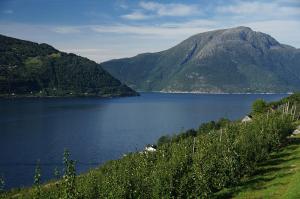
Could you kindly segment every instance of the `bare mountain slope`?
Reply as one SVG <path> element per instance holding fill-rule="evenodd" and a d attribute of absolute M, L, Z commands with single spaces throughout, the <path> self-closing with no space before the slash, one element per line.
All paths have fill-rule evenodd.
<path fill-rule="evenodd" d="M 287 92 L 300 90 L 300 50 L 290 46 L 282 44 L 277 41 L 269 35 L 259 32 L 254 31 L 247 27 L 238 27 L 234 28 L 205 32 L 195 35 L 185 40 L 179 44 L 167 50 L 155 53 L 149 53 L 141 54 L 131 58 L 113 60 L 102 63 L 103 67 L 114 76 L 133 88 L 142 91 L 172 91 L 217 92 Z"/>

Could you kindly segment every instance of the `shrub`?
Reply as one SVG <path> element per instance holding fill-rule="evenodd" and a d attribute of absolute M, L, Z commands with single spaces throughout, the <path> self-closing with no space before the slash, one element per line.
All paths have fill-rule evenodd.
<path fill-rule="evenodd" d="M 40 161 L 38 161 L 35 169 L 34 182 L 34 187 L 35 185 L 34 192 L 34 198 L 37 199 L 42 198 L 41 185 L 41 174 Z"/>
<path fill-rule="evenodd" d="M 76 185 L 76 174 L 75 165 L 75 161 L 71 160 L 70 159 L 70 152 L 67 150 L 65 150 L 64 153 L 63 161 L 64 165 L 64 173 L 62 182 L 64 191 L 63 198 L 68 199 L 72 199 L 77 198 Z"/>
<path fill-rule="evenodd" d="M 4 192 L 5 184 L 4 177 L 1 176 L 0 179 L 0 194 Z"/>
<path fill-rule="evenodd" d="M 259 99 L 255 101 L 252 106 L 252 113 L 255 114 L 260 114 L 265 112 L 267 108 L 267 104 L 263 99 Z"/>

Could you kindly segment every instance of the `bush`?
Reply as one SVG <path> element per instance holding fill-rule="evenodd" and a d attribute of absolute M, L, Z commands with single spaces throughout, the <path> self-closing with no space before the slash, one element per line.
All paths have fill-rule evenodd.
<path fill-rule="evenodd" d="M 0 195 L 3 191 L 4 193 L 5 184 L 4 177 L 1 176 L 0 179 Z"/>
<path fill-rule="evenodd" d="M 265 112 L 267 108 L 267 104 L 263 99 L 259 99 L 255 101 L 252 106 L 252 113 L 255 114 L 260 114 Z"/>
<path fill-rule="evenodd" d="M 64 191 L 63 198 L 68 199 L 73 199 L 77 198 L 76 184 L 76 174 L 75 165 L 75 161 L 71 160 L 70 159 L 70 154 L 68 150 L 65 150 L 64 152 L 64 156 L 63 161 L 65 168 L 65 172 L 63 176 L 62 183 Z"/>
<path fill-rule="evenodd" d="M 34 192 L 34 197 L 35 199 L 39 199 L 42 198 L 41 183 L 41 173 L 40 162 L 38 161 L 35 169 L 34 182 L 35 189 Z"/>

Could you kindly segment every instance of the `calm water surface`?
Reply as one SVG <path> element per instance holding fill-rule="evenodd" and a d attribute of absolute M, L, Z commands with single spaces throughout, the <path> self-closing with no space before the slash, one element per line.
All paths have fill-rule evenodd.
<path fill-rule="evenodd" d="M 277 100 L 287 95 L 280 94 L 259 95 L 255 94 L 248 95 L 240 94 L 175 94 L 143 93 L 140 97 L 117 98 L 113 99 L 83 98 L 45 99 L 16 99 L 12 100 L 4 99 L 0 100 L 0 175 L 4 176 L 7 188 L 32 185 L 36 161 L 40 159 L 42 170 L 42 178 L 45 180 L 53 178 L 53 171 L 55 167 L 61 167 L 63 150 L 67 147 L 71 152 L 72 158 L 78 161 L 77 166 L 77 172 L 83 172 L 108 160 L 120 158 L 125 153 L 142 149 L 147 143 L 154 143 L 161 135 L 177 133 L 184 129 L 197 128 L 201 123 L 225 117 L 232 119 L 237 119 L 249 112 L 252 102 L 259 97 L 268 101 Z"/>

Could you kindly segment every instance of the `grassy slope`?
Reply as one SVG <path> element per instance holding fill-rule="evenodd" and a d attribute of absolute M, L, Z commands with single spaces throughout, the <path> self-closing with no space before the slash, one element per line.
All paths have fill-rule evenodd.
<path fill-rule="evenodd" d="M 285 199 L 300 198 L 300 136 L 295 137 L 289 138 L 290 143 L 279 151 L 272 154 L 270 159 L 260 164 L 255 174 L 252 176 L 244 179 L 240 185 L 236 187 L 230 189 L 226 189 L 217 194 L 215 198 L 234 198 L 238 199 L 243 198 L 243 199 L 247 198 L 251 199 L 260 198 Z"/>

